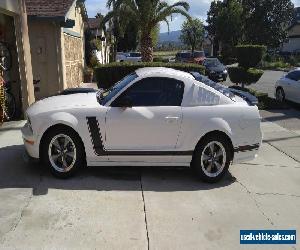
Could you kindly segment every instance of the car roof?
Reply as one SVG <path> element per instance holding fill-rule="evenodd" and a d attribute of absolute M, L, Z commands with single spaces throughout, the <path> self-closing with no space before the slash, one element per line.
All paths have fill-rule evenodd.
<path fill-rule="evenodd" d="M 159 67 L 144 67 L 146 68 L 141 68 L 136 70 L 136 74 L 141 77 L 146 76 L 152 75 L 156 75 L 158 74 L 162 76 L 163 78 L 164 74 L 169 75 L 171 75 L 176 78 L 176 76 L 179 77 L 183 77 L 191 79 L 194 79 L 192 75 L 189 73 L 178 70 L 172 69 L 173 68 Z"/>

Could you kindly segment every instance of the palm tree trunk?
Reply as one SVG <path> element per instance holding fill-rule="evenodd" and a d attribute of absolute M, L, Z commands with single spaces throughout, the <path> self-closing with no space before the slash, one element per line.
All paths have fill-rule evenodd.
<path fill-rule="evenodd" d="M 152 34 L 147 34 L 142 34 L 141 39 L 141 47 L 142 61 L 145 62 L 152 62 L 153 60 L 153 43 L 151 35 Z"/>

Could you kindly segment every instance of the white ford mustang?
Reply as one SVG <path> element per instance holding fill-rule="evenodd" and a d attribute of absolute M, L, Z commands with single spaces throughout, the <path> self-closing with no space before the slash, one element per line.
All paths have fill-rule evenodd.
<path fill-rule="evenodd" d="M 191 166 L 204 181 L 213 182 L 220 180 L 232 162 L 248 161 L 254 158 L 258 151 L 262 138 L 258 108 L 249 104 L 240 97 L 227 94 L 219 89 L 215 89 L 200 82 L 192 74 L 171 69 L 163 68 L 142 68 L 127 76 L 110 89 L 96 93 L 86 93 L 51 97 L 38 101 L 29 108 L 26 113 L 28 121 L 22 130 L 26 150 L 31 157 L 40 159 L 49 166 L 54 175 L 67 178 L 83 166 L 124 165 L 153 166 Z"/>

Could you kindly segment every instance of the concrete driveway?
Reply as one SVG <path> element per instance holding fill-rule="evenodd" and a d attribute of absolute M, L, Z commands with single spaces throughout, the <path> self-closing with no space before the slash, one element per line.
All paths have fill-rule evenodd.
<path fill-rule="evenodd" d="M 230 173 L 221 183 L 210 185 L 198 181 L 187 168 L 142 168 L 124 167 L 88 168 L 72 179 L 62 180 L 53 178 L 44 167 L 37 164 L 25 164 L 22 155 L 24 150 L 19 129 L 23 122 L 9 124 L 0 129 L 0 249 L 160 249 L 296 249 L 300 245 L 288 246 L 240 246 L 239 241 L 239 229 L 297 229 L 299 240 L 300 220 L 300 163 L 282 150 L 280 145 L 276 148 L 269 143 L 263 143 L 259 157 L 253 161 L 245 164 L 235 165 L 230 168 Z M 265 122 L 262 127 L 268 136 L 276 135 L 276 127 L 271 123 Z"/>

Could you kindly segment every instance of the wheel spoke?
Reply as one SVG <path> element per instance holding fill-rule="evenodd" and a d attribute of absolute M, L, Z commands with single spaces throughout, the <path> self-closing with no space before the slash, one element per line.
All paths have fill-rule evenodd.
<path fill-rule="evenodd" d="M 218 170 L 222 168 L 221 164 L 216 161 L 215 160 L 214 164 L 217 168 Z"/>
<path fill-rule="evenodd" d="M 68 165 L 66 161 L 66 157 L 62 157 L 62 164 L 65 169 L 66 167 L 67 169 Z"/>
<path fill-rule="evenodd" d="M 211 155 L 213 155 L 214 154 L 215 146 L 213 143 L 208 147 L 210 147 Z"/>
<path fill-rule="evenodd" d="M 213 165 L 213 162 L 210 162 L 207 167 L 206 170 L 211 173 Z"/>
<path fill-rule="evenodd" d="M 58 150 L 61 151 L 61 148 L 59 142 L 56 140 L 55 140 L 52 145 Z"/>
<path fill-rule="evenodd" d="M 203 161 L 208 161 L 210 158 L 208 155 L 204 154 L 203 155 Z"/>
<path fill-rule="evenodd" d="M 217 151 L 215 158 L 221 158 L 219 157 L 223 156 L 223 152 L 221 148 Z"/>
<path fill-rule="evenodd" d="M 64 143 L 63 148 L 65 149 L 70 142 L 67 138 L 64 138 Z"/>
<path fill-rule="evenodd" d="M 73 159 L 74 157 L 74 152 L 66 152 L 66 154 L 65 155 Z"/>

